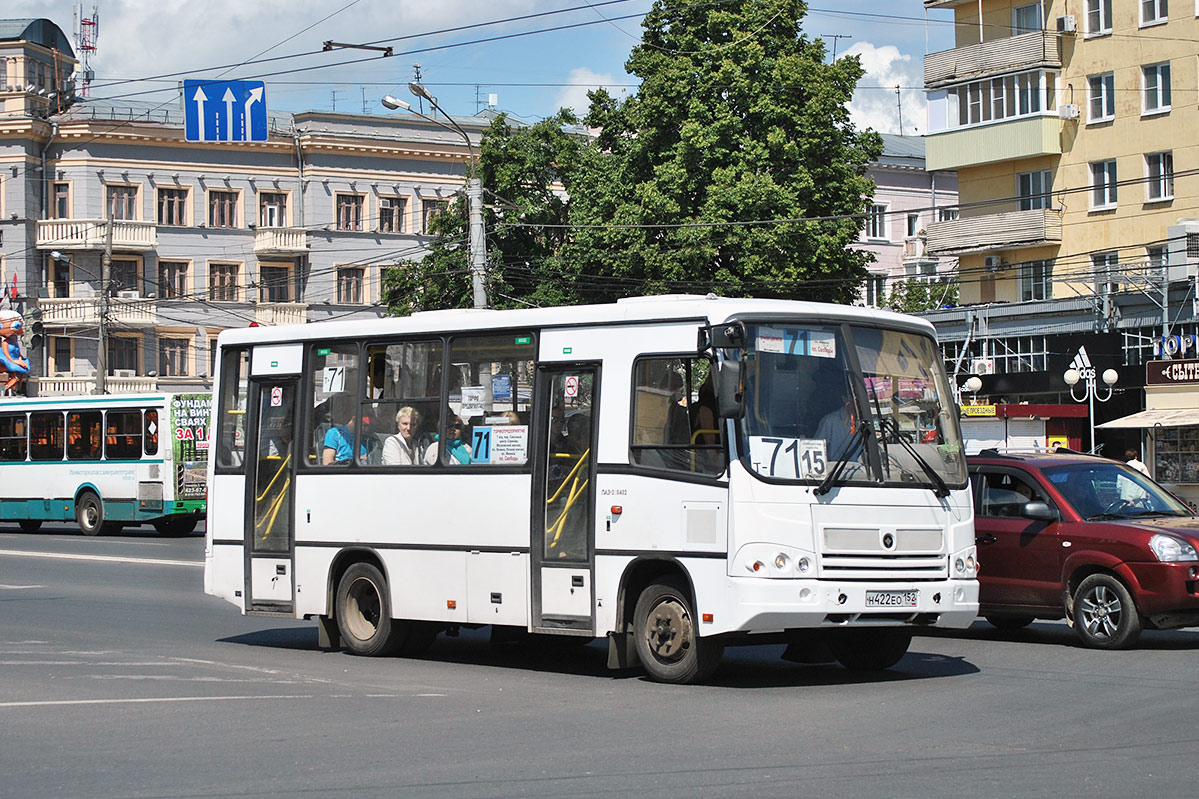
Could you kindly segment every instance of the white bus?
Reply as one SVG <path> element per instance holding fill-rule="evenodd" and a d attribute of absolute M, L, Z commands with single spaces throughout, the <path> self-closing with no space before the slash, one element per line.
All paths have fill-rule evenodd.
<path fill-rule="evenodd" d="M 45 521 L 74 521 L 85 535 L 119 531 L 124 525 L 151 524 L 161 534 L 182 535 L 193 531 L 206 512 L 208 429 L 211 401 L 210 394 L 142 394 L 9 399 L 0 400 L 0 521 L 16 521 L 23 531 L 36 532 Z"/>
<path fill-rule="evenodd" d="M 973 515 L 957 415 L 931 325 L 919 319 L 853 307 L 708 297 L 640 297 L 607 305 L 528 310 L 425 312 L 405 318 L 224 331 L 220 337 L 204 588 L 250 614 L 318 619 L 320 645 L 367 655 L 421 651 L 440 632 L 493 624 L 493 631 L 607 638 L 612 667 L 642 666 L 654 680 L 685 683 L 705 678 L 729 644 L 785 642 L 787 658 L 867 669 L 887 668 L 903 657 L 915 629 L 969 626 L 978 610 Z"/>

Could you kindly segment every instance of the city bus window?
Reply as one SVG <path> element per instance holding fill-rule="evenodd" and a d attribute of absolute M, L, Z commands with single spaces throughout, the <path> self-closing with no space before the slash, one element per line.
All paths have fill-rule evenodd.
<path fill-rule="evenodd" d="M 25 461 L 27 454 L 27 435 L 26 418 L 24 414 L 0 416 L 0 461 Z"/>
<path fill-rule="evenodd" d="M 460 336 L 452 339 L 448 360 L 448 390 L 445 421 L 447 446 L 438 448 L 438 454 L 448 465 L 520 465 L 527 462 L 535 348 L 534 337 L 529 331 L 503 334 Z"/>
<path fill-rule="evenodd" d="M 67 412 L 67 455 L 69 460 L 100 460 L 102 450 L 102 412 L 98 410 L 82 412 Z"/>
<path fill-rule="evenodd" d="M 428 465 L 436 461 L 436 450 L 433 446 L 437 438 L 440 401 L 440 378 L 442 366 L 442 345 L 440 341 L 374 344 L 368 347 L 369 374 L 368 379 L 368 395 L 362 406 L 362 417 L 374 419 L 373 434 L 376 439 L 372 452 L 378 452 L 382 466 Z"/>
<path fill-rule="evenodd" d="M 156 455 L 158 452 L 160 425 L 158 411 L 154 409 L 145 410 L 144 442 L 146 455 Z"/>
<path fill-rule="evenodd" d="M 313 347 L 310 362 L 313 393 L 307 430 L 312 434 L 307 463 L 313 466 L 349 466 L 354 459 L 356 447 L 358 456 L 368 463 L 378 455 L 377 439 L 373 435 L 374 419 L 359 412 L 357 397 L 359 380 L 358 367 L 358 346 L 354 343 L 318 344 Z"/>
<path fill-rule="evenodd" d="M 140 459 L 142 454 L 142 420 L 141 413 L 137 411 L 109 411 L 106 415 L 106 434 L 105 457 L 111 460 L 133 460 Z"/>
<path fill-rule="evenodd" d="M 633 463 L 645 466 L 708 474 L 723 473 L 726 461 L 722 430 L 715 413 L 716 401 L 710 377 L 711 362 L 702 358 L 645 358 L 638 361 L 635 367 L 634 402 L 631 454 Z"/>
<path fill-rule="evenodd" d="M 31 413 L 31 459 L 39 461 L 62 461 L 64 454 L 64 418 L 62 412 Z"/>
<path fill-rule="evenodd" d="M 249 352 L 245 349 L 224 349 L 221 354 L 220 395 L 218 402 L 218 420 L 216 444 L 216 467 L 225 469 L 240 470 L 244 467 L 246 411 L 248 388 Z"/>

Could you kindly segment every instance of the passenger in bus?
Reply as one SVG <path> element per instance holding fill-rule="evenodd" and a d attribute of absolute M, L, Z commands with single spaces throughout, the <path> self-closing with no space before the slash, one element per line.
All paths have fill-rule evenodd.
<path fill-rule="evenodd" d="M 421 420 L 420 413 L 414 407 L 406 406 L 398 410 L 396 416 L 397 433 L 388 437 L 384 443 L 382 453 L 382 463 L 389 466 L 431 464 L 436 462 L 436 452 L 428 450 L 422 451 L 418 436 Z"/>
<path fill-rule="evenodd" d="M 447 435 L 449 443 L 446 450 L 448 454 L 447 462 L 451 465 L 469 465 L 471 461 L 471 451 L 468 444 L 469 438 L 469 433 L 466 426 L 460 417 L 454 416 L 448 426 Z M 426 462 L 435 464 L 440 454 L 440 441 L 435 439 L 426 453 Z"/>
<path fill-rule="evenodd" d="M 858 417 L 852 394 L 843 379 L 839 384 L 839 403 L 822 418 L 815 432 L 815 438 L 827 441 L 827 455 L 830 460 L 838 458 L 844 451 L 847 458 L 852 459 L 859 458 L 861 451 L 861 441 L 858 435 Z M 848 445 L 851 439 L 856 440 L 856 444 Z"/>
<path fill-rule="evenodd" d="M 352 460 L 355 437 L 355 416 L 353 402 L 348 394 L 336 394 L 331 397 L 329 403 L 329 418 L 335 424 L 326 432 L 323 443 L 322 465 L 346 465 Z"/>
<path fill-rule="evenodd" d="M 285 417 L 276 420 L 277 430 L 268 438 L 265 456 L 272 458 L 283 458 L 290 454 L 292 445 L 293 431 L 291 419 Z"/>

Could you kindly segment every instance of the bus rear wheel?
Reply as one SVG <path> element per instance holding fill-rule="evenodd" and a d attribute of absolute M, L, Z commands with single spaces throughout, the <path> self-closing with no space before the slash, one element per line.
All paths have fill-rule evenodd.
<path fill-rule="evenodd" d="M 82 533 L 88 536 L 95 536 L 105 529 L 103 505 L 99 497 L 93 492 L 85 491 L 77 499 L 75 505 L 75 514 L 77 523 Z"/>
<path fill-rule="evenodd" d="M 637 653 L 649 677 L 658 682 L 678 684 L 696 683 L 705 680 L 717 667 L 723 653 L 723 644 L 712 639 L 698 635 L 695 613 L 689 591 L 680 579 L 668 577 L 647 587 L 640 595 L 634 613 L 634 636 Z"/>
<path fill-rule="evenodd" d="M 338 629 L 344 646 L 354 654 L 366 656 L 381 656 L 394 653 L 403 644 L 407 629 L 404 623 L 391 618 L 389 595 L 385 579 L 379 569 L 369 563 L 355 563 L 348 568 L 339 581 L 335 602 Z"/>
<path fill-rule="evenodd" d="M 197 520 L 193 517 L 172 517 L 153 521 L 153 525 L 157 533 L 164 536 L 183 536 L 192 533 L 195 529 L 197 525 Z"/>

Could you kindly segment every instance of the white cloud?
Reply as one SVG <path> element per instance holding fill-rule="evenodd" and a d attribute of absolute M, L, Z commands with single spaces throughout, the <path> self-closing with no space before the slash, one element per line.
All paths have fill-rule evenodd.
<path fill-rule="evenodd" d="M 587 92 L 603 86 L 608 86 L 608 92 L 619 99 L 627 89 L 623 88 L 612 88 L 613 84 L 628 83 L 628 77 L 619 80 L 610 74 L 599 74 L 583 66 L 572 70 L 565 81 L 571 85 L 560 90 L 555 101 L 555 108 L 567 107 L 572 109 L 581 116 L 585 115 L 590 107 Z"/>
<path fill-rule="evenodd" d="M 844 55 L 858 55 L 865 73 L 857 87 L 849 106 L 851 121 L 860 129 L 870 128 L 883 133 L 900 133 L 900 114 L 902 110 L 902 134 L 915 135 L 924 133 L 927 103 L 923 89 L 923 66 L 921 58 L 902 53 L 893 45 L 876 46 L 869 42 L 857 42 L 848 49 Z M 896 93 L 897 85 L 899 89 L 898 99 Z"/>

